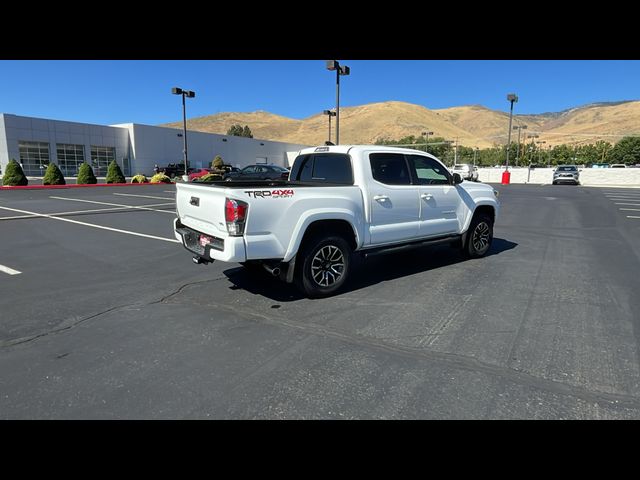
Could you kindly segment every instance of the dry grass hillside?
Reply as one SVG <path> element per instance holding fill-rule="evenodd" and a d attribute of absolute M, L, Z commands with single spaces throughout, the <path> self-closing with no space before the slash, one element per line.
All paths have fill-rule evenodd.
<path fill-rule="evenodd" d="M 579 144 L 594 143 L 598 140 L 603 140 L 615 143 L 625 135 L 640 135 L 640 101 L 634 101 L 617 104 L 585 106 L 564 112 L 559 116 L 544 123 L 539 134 L 541 139 L 551 146 L 563 143 Z"/>
<path fill-rule="evenodd" d="M 462 145 L 473 147 L 486 148 L 498 143 L 506 143 L 509 117 L 507 112 L 494 111 L 481 106 L 465 106 L 434 110 L 406 102 L 391 101 L 341 108 L 340 127 L 340 144 L 369 144 L 381 139 L 398 139 L 411 135 L 419 136 L 424 130 L 433 131 L 435 136 L 458 141 Z M 593 143 L 600 139 L 614 143 L 623 135 L 640 134 L 640 101 L 600 104 L 581 107 L 556 114 L 515 115 L 513 125 L 527 125 L 527 133 L 536 133 L 540 135 L 539 141 L 545 141 L 547 147 L 563 143 Z M 188 128 L 193 130 L 225 134 L 230 126 L 237 123 L 250 126 L 255 138 L 313 145 L 322 144 L 328 139 L 328 118 L 320 113 L 302 120 L 293 119 L 261 111 L 247 113 L 222 113 L 188 120 Z M 164 126 L 182 128 L 182 122 L 175 122 Z M 335 117 L 332 122 L 332 140 L 335 141 Z"/>
<path fill-rule="evenodd" d="M 254 137 L 269 140 L 280 140 L 287 141 L 285 138 L 297 129 L 301 121 L 277 115 L 263 111 L 258 111 L 249 113 L 242 113 L 228 112 L 212 115 L 187 119 L 187 128 L 197 131 L 222 134 L 226 134 L 230 126 L 234 124 L 239 124 L 243 126 L 248 125 L 252 131 Z M 181 121 L 162 125 L 168 127 L 183 128 L 183 123 Z"/>
<path fill-rule="evenodd" d="M 452 107 L 452 108 L 432 110 L 451 123 L 490 143 L 506 143 L 508 133 L 509 117 L 509 113 L 491 110 L 485 107 L 477 105 Z M 542 117 L 527 115 L 514 115 L 513 126 L 522 125 L 527 125 L 527 129 L 540 129 L 546 120 Z"/>
<path fill-rule="evenodd" d="M 435 137 L 442 137 L 454 140 L 458 137 L 460 144 L 471 145 L 476 145 L 481 148 L 491 146 L 490 142 L 483 141 L 467 131 L 443 119 L 436 113 L 421 106 L 403 102 L 391 102 L 377 103 L 354 107 L 341 108 L 340 125 L 340 142 L 346 144 L 370 144 L 382 139 L 398 139 L 411 135 L 419 136 L 424 131 L 433 131 Z M 324 115 L 317 115 L 303 120 L 296 132 L 292 134 L 291 140 L 297 143 L 305 143 L 316 144 L 323 143 L 328 138 L 328 118 Z"/>

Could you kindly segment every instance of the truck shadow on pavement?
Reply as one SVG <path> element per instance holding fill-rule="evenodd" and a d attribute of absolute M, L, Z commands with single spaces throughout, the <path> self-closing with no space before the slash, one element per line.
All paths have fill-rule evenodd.
<path fill-rule="evenodd" d="M 378 256 L 365 260 L 359 258 L 355 259 L 351 275 L 342 291 L 337 295 L 341 295 L 380 283 L 448 266 L 471 261 L 465 257 L 459 250 L 444 246 L 431 246 L 395 253 Z M 223 273 L 233 285 L 229 288 L 236 290 L 240 289 L 245 290 L 255 295 L 260 295 L 277 302 L 290 302 L 300 300 L 306 297 L 293 285 L 285 283 L 265 272 L 251 272 L 242 267 L 227 269 Z M 519 244 L 500 238 L 494 238 L 490 249 L 485 258 L 493 256 L 515 248 Z"/>

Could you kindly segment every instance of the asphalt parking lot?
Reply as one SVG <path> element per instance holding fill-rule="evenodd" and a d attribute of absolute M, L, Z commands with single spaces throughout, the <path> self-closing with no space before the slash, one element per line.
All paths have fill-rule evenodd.
<path fill-rule="evenodd" d="M 0 419 L 202 419 L 640 419 L 640 189 L 496 184 L 503 205 L 489 256 L 467 261 L 456 251 L 443 246 L 374 258 L 359 266 L 346 292 L 321 301 L 303 298 L 294 288 L 265 276 L 252 277 L 238 264 L 197 265 L 172 235 L 173 185 L 0 192 Z"/>

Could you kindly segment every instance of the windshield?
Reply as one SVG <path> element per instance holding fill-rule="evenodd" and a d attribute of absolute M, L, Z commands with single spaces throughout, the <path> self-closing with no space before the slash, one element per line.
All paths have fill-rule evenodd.
<path fill-rule="evenodd" d="M 557 169 L 557 171 L 565 171 L 570 172 L 575 171 L 577 170 L 575 166 L 559 166 Z"/>

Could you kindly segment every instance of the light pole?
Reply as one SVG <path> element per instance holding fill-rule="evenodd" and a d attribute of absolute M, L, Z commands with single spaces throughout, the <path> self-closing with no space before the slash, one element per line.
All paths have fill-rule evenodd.
<path fill-rule="evenodd" d="M 323 114 L 328 115 L 329 121 L 328 141 L 328 144 L 331 144 L 331 118 L 332 116 L 336 116 L 336 112 L 331 110 L 325 110 L 324 109 Z"/>
<path fill-rule="evenodd" d="M 507 152 L 506 157 L 506 170 L 508 173 L 509 161 L 509 154 L 511 137 L 512 125 L 513 107 L 514 103 L 517 103 L 518 99 L 516 94 L 511 93 L 507 95 L 507 99 L 510 103 L 509 129 L 508 132 Z"/>
<path fill-rule="evenodd" d="M 475 147 L 474 152 L 474 156 L 473 165 L 475 168 L 476 164 L 476 160 L 478 151 L 479 150 L 478 147 Z"/>
<path fill-rule="evenodd" d="M 521 130 L 523 129 L 527 129 L 527 125 L 518 125 L 520 126 L 515 126 L 514 125 L 513 130 L 518 130 L 518 141 L 517 145 L 516 162 L 516 166 L 518 161 L 520 150 L 520 138 Z"/>
<path fill-rule="evenodd" d="M 541 163 L 541 154 L 542 148 L 541 146 L 538 150 L 538 163 Z M 539 145 L 546 144 L 546 141 L 537 141 L 536 144 Z"/>
<path fill-rule="evenodd" d="M 336 145 L 339 145 L 339 96 L 340 80 L 340 76 L 345 76 L 350 74 L 350 68 L 347 66 L 341 66 L 337 60 L 329 60 L 326 64 L 326 68 L 331 71 L 336 71 Z"/>
<path fill-rule="evenodd" d="M 433 133 L 432 131 L 428 131 L 426 132 L 422 132 L 422 135 L 426 137 L 425 150 L 425 152 L 429 153 L 428 152 L 428 141 L 429 135 L 433 135 Z"/>
<path fill-rule="evenodd" d="M 530 165 L 532 163 L 534 154 L 534 147 L 535 139 L 539 138 L 539 135 L 535 134 L 533 135 L 529 135 L 529 138 L 531 138 L 531 144 L 530 148 L 531 154 L 531 158 L 529 161 Z"/>
<path fill-rule="evenodd" d="M 184 173 L 186 176 L 188 173 L 188 165 L 187 142 L 186 113 L 186 108 L 185 97 L 191 98 L 195 97 L 195 91 L 184 90 L 175 86 L 172 90 L 172 94 L 178 95 L 182 95 L 183 119 L 183 143 L 184 165 L 185 172 Z"/>

